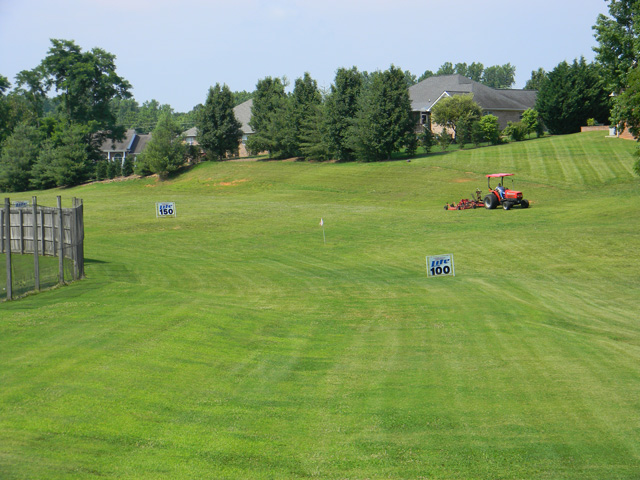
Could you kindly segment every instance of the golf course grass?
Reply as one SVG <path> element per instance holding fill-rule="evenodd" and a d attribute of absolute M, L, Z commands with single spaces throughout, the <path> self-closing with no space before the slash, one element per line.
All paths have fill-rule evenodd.
<path fill-rule="evenodd" d="M 203 163 L 164 183 L 152 178 L 35 192 L 41 205 L 54 205 L 58 194 L 66 207 L 74 196 L 84 200 L 86 280 L 0 305 L 0 479 L 234 479 L 639 479 L 640 470 L 640 179 L 632 174 L 634 143 L 592 132 L 380 163 L 325 163 L 278 161 Z M 514 172 L 514 186 L 532 203 L 530 209 L 445 211 L 443 205 L 487 189 L 486 173 Z M 454 256 L 456 277 L 427 278 L 425 256 L 448 253 Z M 156 219 L 155 201 L 175 201 L 177 217 Z"/>

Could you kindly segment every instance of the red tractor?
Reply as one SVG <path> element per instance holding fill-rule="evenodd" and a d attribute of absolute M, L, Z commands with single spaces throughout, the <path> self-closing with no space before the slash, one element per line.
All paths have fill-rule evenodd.
<path fill-rule="evenodd" d="M 528 208 L 529 204 L 528 200 L 524 199 L 522 192 L 505 188 L 504 185 L 504 177 L 515 175 L 510 173 L 487 174 L 489 193 L 484 198 L 484 204 L 486 209 L 494 209 L 501 204 L 504 210 L 508 210 L 515 205 L 519 205 L 523 208 Z M 495 189 L 491 189 L 491 178 L 501 178 Z"/>

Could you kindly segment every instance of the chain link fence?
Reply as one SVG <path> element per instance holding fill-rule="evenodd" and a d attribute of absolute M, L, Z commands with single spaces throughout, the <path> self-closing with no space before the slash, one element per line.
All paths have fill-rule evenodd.
<path fill-rule="evenodd" d="M 31 205 L 26 202 L 14 202 L 13 207 L 9 198 L 5 198 L 4 207 L 0 212 L 0 258 L 6 266 L 6 273 L 0 280 L 0 287 L 8 300 L 12 300 L 32 291 L 36 291 L 79 279 L 84 277 L 84 237 L 83 204 L 81 199 L 72 198 L 72 208 L 62 208 L 61 196 L 57 196 L 57 207 L 41 206 L 37 204 L 37 197 L 33 196 Z"/>

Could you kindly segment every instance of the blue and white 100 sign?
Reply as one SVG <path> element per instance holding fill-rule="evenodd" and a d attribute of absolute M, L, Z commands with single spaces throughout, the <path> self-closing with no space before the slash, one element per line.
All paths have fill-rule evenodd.
<path fill-rule="evenodd" d="M 428 277 L 445 276 L 450 275 L 455 276 L 454 262 L 452 254 L 442 254 L 444 255 L 430 256 L 426 256 L 427 271 Z"/>
<path fill-rule="evenodd" d="M 175 217 L 176 213 L 175 202 L 157 202 L 156 205 L 156 215 L 159 219 L 159 217 Z"/>

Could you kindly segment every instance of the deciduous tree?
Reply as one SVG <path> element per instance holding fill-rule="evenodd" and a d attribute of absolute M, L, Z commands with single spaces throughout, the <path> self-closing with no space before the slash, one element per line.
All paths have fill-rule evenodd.
<path fill-rule="evenodd" d="M 611 92 L 619 93 L 626 87 L 628 74 L 637 63 L 640 53 L 640 3 L 636 0 L 610 0 L 609 11 L 610 17 L 600 14 L 593 28 L 598 45 L 592 49 L 596 52 L 596 61 L 603 66 L 603 72 L 606 79 L 606 88 Z"/>
<path fill-rule="evenodd" d="M 47 86 L 53 86 L 59 94 L 60 104 L 63 112 L 70 121 L 87 125 L 91 121 L 96 122 L 97 129 L 104 130 L 114 130 L 116 118 L 110 106 L 110 100 L 116 97 L 129 98 L 131 85 L 116 73 L 115 56 L 98 47 L 84 53 L 73 41 L 52 39 L 52 45 L 41 66 Z"/>
<path fill-rule="evenodd" d="M 450 129 L 454 131 L 454 137 L 457 137 L 458 123 L 464 117 L 470 125 L 474 120 L 479 118 L 482 114 L 482 109 L 473 99 L 473 94 L 462 94 L 443 98 L 432 107 L 432 121 L 437 124 Z"/>
<path fill-rule="evenodd" d="M 510 89 L 515 82 L 515 74 L 516 68 L 509 63 L 505 64 L 488 67 L 483 71 L 482 83 L 490 87 L 498 89 Z"/>

